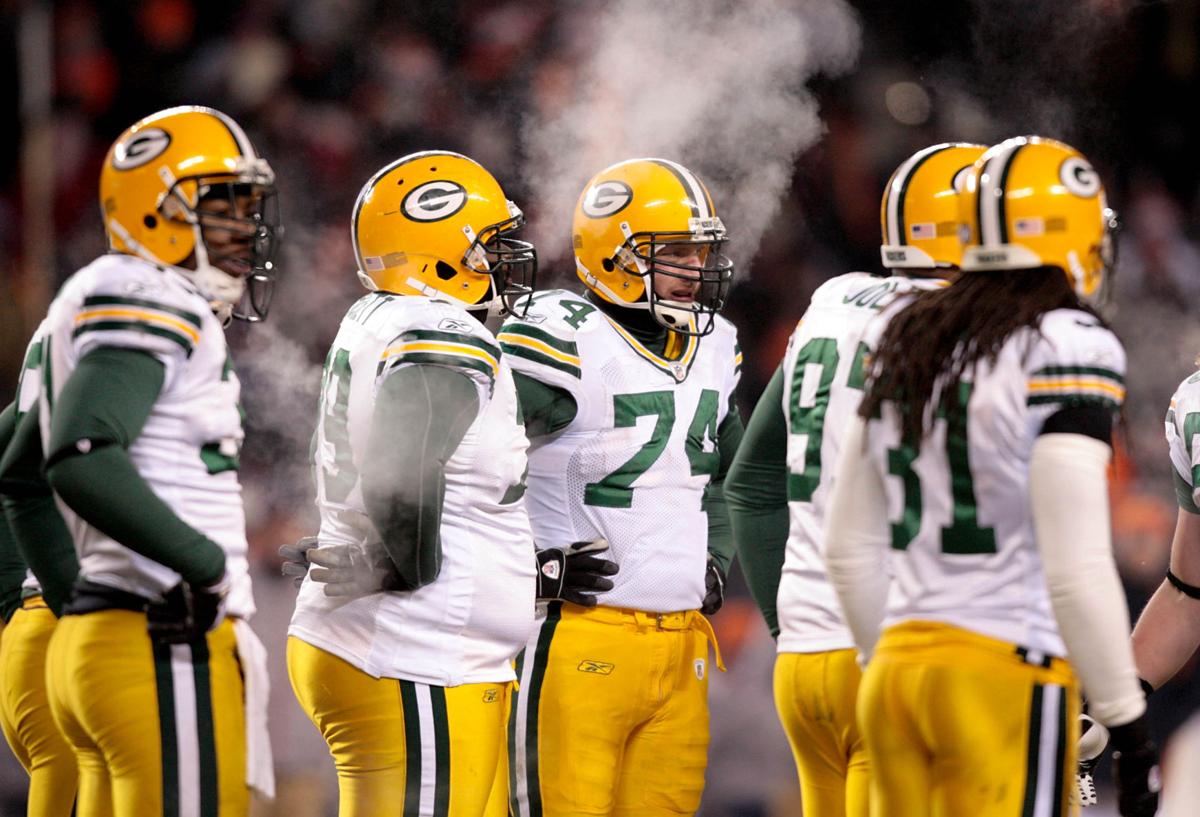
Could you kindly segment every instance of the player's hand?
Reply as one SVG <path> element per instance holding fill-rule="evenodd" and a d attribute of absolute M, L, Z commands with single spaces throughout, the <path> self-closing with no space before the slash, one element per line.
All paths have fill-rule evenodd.
<path fill-rule="evenodd" d="M 1110 728 L 1110 738 L 1113 749 L 1113 774 L 1118 797 L 1118 812 L 1123 817 L 1153 817 L 1157 810 L 1161 785 L 1158 751 L 1149 734 L 1144 715 L 1128 724 Z"/>
<path fill-rule="evenodd" d="M 587 607 L 596 606 L 596 594 L 612 589 L 614 585 L 609 577 L 618 573 L 618 564 L 593 554 L 608 550 L 609 542 L 602 538 L 591 541 L 574 543 L 566 548 L 551 547 L 537 551 L 537 582 L 536 597 L 540 600 L 552 600 L 559 599 Z"/>
<path fill-rule="evenodd" d="M 306 552 L 307 560 L 310 565 L 309 574 L 313 581 L 324 584 L 324 595 L 331 597 L 359 597 L 382 591 L 407 589 L 382 545 L 378 544 L 364 546 L 348 544 L 331 545 L 327 544 L 309 548 Z"/>
<path fill-rule="evenodd" d="M 723 606 L 726 577 L 714 559 L 709 556 L 705 576 L 705 587 L 706 593 L 700 610 L 705 615 L 713 615 Z"/>
<path fill-rule="evenodd" d="M 218 582 L 205 586 L 193 586 L 181 581 L 160 598 L 150 602 L 147 607 L 147 627 L 152 638 L 165 643 L 185 643 L 198 640 L 221 623 L 225 617 L 226 600 L 231 586 L 230 576 L 226 571 Z"/>
<path fill-rule="evenodd" d="M 1076 773 L 1075 799 L 1083 808 L 1098 804 L 1098 799 L 1093 778 L 1094 771 L 1109 742 L 1109 732 L 1105 727 L 1084 713 L 1080 716 L 1081 734 L 1078 744 L 1078 763 Z"/>
<path fill-rule="evenodd" d="M 280 570 L 283 576 L 292 578 L 296 587 L 300 587 L 309 569 L 308 552 L 319 544 L 316 536 L 302 537 L 295 545 L 283 545 L 278 548 L 278 555 L 283 559 Z"/>

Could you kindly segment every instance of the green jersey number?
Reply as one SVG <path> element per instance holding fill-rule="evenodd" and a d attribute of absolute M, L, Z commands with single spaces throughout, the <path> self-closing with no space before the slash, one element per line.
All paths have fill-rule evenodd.
<path fill-rule="evenodd" d="M 959 405 L 963 407 L 954 422 L 946 428 L 946 457 L 948 462 L 953 503 L 951 524 L 940 529 L 940 548 L 944 554 L 965 555 L 990 554 L 997 552 L 994 527 L 979 526 L 977 503 L 970 466 L 967 431 L 967 407 L 973 384 L 964 381 L 959 383 Z M 898 448 L 888 450 L 889 473 L 900 478 L 904 489 L 904 503 L 900 521 L 892 524 L 892 547 L 904 551 L 919 532 L 923 505 L 920 481 L 912 466 L 918 455 L 911 445 L 903 444 Z M 947 422 L 945 408 L 938 410 L 938 418 Z"/>
<path fill-rule="evenodd" d="M 650 437 L 629 460 L 599 481 L 587 484 L 584 491 L 584 504 L 593 506 L 617 508 L 631 508 L 634 484 L 659 458 L 667 446 L 676 418 L 675 393 L 669 390 L 651 392 L 614 395 L 614 428 L 636 427 L 638 418 L 648 416 L 656 418 Z M 685 450 L 693 476 L 704 474 L 715 475 L 719 466 L 719 454 L 717 450 L 719 393 L 706 388 L 701 394 L 695 415 L 689 426 L 685 444 Z M 705 450 L 705 440 L 712 444 L 711 450 Z"/>
<path fill-rule="evenodd" d="M 822 464 L 821 455 L 825 418 L 840 357 L 836 340 L 829 338 L 812 338 L 799 349 L 794 366 L 788 403 L 790 434 L 805 436 L 804 469 L 799 472 L 788 472 L 788 501 L 810 502 L 820 482 Z M 846 387 L 860 390 L 864 388 L 869 347 L 860 341 L 847 378 Z M 805 371 L 808 365 L 819 366 L 816 388 L 811 406 L 800 406 L 801 390 L 804 383 Z"/>
<path fill-rule="evenodd" d="M 350 393 L 351 369 L 348 350 L 332 348 L 327 358 L 323 372 L 320 399 L 323 414 L 321 427 L 325 442 L 333 448 L 333 462 L 322 461 L 320 466 L 323 476 L 324 500 L 340 503 L 346 500 L 357 481 L 358 475 L 354 465 L 348 430 L 348 405 Z"/>

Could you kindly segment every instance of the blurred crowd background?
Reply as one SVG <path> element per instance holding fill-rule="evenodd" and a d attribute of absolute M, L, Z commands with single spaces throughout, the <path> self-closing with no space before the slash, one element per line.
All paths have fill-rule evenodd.
<path fill-rule="evenodd" d="M 530 216 L 532 229 L 574 206 L 574 197 L 543 201 L 531 179 L 539 156 L 527 144 L 530 123 L 550 121 L 586 95 L 613 37 L 599 3 L 564 0 L 256 0 L 64 0 L 58 2 L 0 1 L 0 114 L 8 124 L 0 142 L 0 405 L 10 400 L 25 343 L 61 281 L 105 250 L 95 194 L 100 165 L 111 141 L 135 119 L 181 102 L 212 105 L 238 118 L 277 171 L 286 233 L 277 301 L 266 325 L 231 328 L 249 418 L 243 476 L 260 611 L 256 625 L 275 654 L 272 730 L 281 783 L 275 814 L 332 815 L 333 770 L 324 745 L 291 697 L 283 664 L 283 641 L 295 589 L 278 575 L 276 546 L 315 529 L 306 459 L 321 361 L 345 309 L 359 294 L 349 237 L 350 210 L 361 184 L 383 163 L 414 150 L 440 148 L 466 153 L 486 165 Z M 1163 576 L 1176 512 L 1161 425 L 1170 395 L 1200 352 L 1200 122 L 1190 111 L 1200 94 L 1200 0 L 977 0 L 897 4 L 883 0 L 762 0 L 757 10 L 839 5 L 860 30 L 851 58 L 836 70 L 795 78 L 810 91 L 821 126 L 799 150 L 775 214 L 736 251 L 740 266 L 726 315 L 738 326 L 746 360 L 739 400 L 747 418 L 811 292 L 824 280 L 852 269 L 878 270 L 879 200 L 886 177 L 905 156 L 928 144 L 949 140 L 993 143 L 1013 134 L 1036 133 L 1069 141 L 1096 163 L 1124 223 L 1112 320 L 1129 353 L 1128 402 L 1113 495 L 1116 549 L 1135 614 Z M 793 765 L 775 717 L 770 689 L 773 644 L 736 575 L 731 598 L 715 621 L 731 671 L 713 679 L 711 766 L 704 815 L 799 815 Z M 687 62 L 701 82 L 719 84 L 712 26 L 738 13 L 739 3 L 707 0 L 703 51 L 687 29 L 637 31 L 640 41 Z M 1150 703 L 1157 735 L 1164 740 L 1200 703 L 1195 662 Z M 626 102 L 650 99 L 668 121 L 677 99 L 655 97 L 654 76 L 623 84 L 602 121 L 618 129 Z M 543 253 L 542 284 L 575 287 L 564 234 Z M 25 776 L 0 749 L 0 813 L 19 814 Z M 696 127 L 720 129 L 731 112 L 714 105 Z M 738 172 L 750 175 L 736 141 L 723 147 Z M 740 209 L 725 207 L 722 215 L 737 245 Z"/>

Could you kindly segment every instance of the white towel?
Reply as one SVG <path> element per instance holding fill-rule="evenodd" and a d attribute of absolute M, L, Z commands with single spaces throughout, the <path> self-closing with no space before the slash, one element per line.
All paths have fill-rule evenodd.
<path fill-rule="evenodd" d="M 244 683 L 247 765 L 247 784 L 263 798 L 273 800 L 275 796 L 274 764 L 267 723 L 270 685 L 267 668 L 267 651 L 248 623 L 240 619 L 233 619 L 238 654 L 244 679 Z"/>

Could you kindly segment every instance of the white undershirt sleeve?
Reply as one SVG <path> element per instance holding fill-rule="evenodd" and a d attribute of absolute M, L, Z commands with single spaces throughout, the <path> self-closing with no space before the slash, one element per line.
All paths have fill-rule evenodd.
<path fill-rule="evenodd" d="M 887 566 L 887 549 L 890 537 L 885 490 L 881 478 L 868 460 L 864 443 L 865 421 L 856 415 L 847 426 L 839 457 L 825 533 L 825 553 L 829 577 L 837 593 L 846 619 L 864 663 L 869 659 L 879 637 L 890 581 Z"/>
<path fill-rule="evenodd" d="M 1071 661 L 1088 697 L 1090 715 L 1108 727 L 1130 723 L 1144 712 L 1146 706 L 1134 665 L 1126 600 L 1113 558 L 1108 501 L 1107 468 L 1112 451 L 1106 443 L 1080 434 L 1054 433 L 1041 435 L 1033 445 L 1030 467 L 1030 494 L 1035 534 L 1054 612 Z"/>

